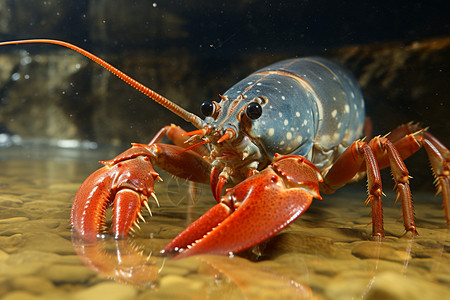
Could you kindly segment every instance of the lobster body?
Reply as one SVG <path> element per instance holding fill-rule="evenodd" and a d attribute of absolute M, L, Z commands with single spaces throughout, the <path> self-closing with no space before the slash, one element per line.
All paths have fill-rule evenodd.
<path fill-rule="evenodd" d="M 321 170 L 333 164 L 333 157 L 337 157 L 352 143 L 361 136 L 365 121 L 364 100 L 358 84 L 351 74 L 344 68 L 326 59 L 313 57 L 308 57 L 281 61 L 261 69 L 242 80 L 229 89 L 224 95 L 232 99 L 237 99 L 241 95 L 245 95 L 247 100 L 257 97 L 264 97 L 263 113 L 261 117 L 253 121 L 249 134 L 253 140 L 259 140 L 268 157 L 272 158 L 276 153 L 283 154 L 291 154 L 304 156 Z"/>
<path fill-rule="evenodd" d="M 161 252 L 181 252 L 175 257 L 180 258 L 201 253 L 227 254 L 247 249 L 266 240 L 287 226 L 307 210 L 314 198 L 320 199 L 319 184 L 323 192 L 332 192 L 349 182 L 357 180 L 367 175 L 368 199 L 372 209 L 372 235 L 378 237 L 384 236 L 381 198 L 383 194 L 380 173 L 381 168 L 390 167 L 396 187 L 397 196 L 401 198 L 405 231 L 417 235 L 409 184 L 409 173 L 403 161 L 422 147 L 426 150 L 435 176 L 438 190 L 442 193 L 447 225 L 450 225 L 450 151 L 430 133 L 416 124 L 401 125 L 385 137 L 376 137 L 367 142 L 357 140 L 362 134 L 365 121 L 364 101 L 355 79 L 343 68 L 327 60 L 319 58 L 304 58 L 281 61 L 259 70 L 237 83 L 221 96 L 220 102 L 206 100 L 201 106 L 204 120 L 153 91 L 89 52 L 69 43 L 53 40 L 25 40 L 0 43 L 4 45 L 32 43 L 49 43 L 68 47 L 92 59 L 127 83 L 196 127 L 195 131 L 187 132 L 174 125 L 163 127 L 148 144 L 137 144 L 110 161 L 102 162 L 105 166 L 92 174 L 84 181 L 75 197 L 71 216 L 73 228 L 86 240 L 94 240 L 106 227 L 105 210 L 113 205 L 113 232 L 116 238 L 122 238 L 139 226 L 139 220 L 146 221 L 140 212 L 143 206 L 151 213 L 148 200 L 151 196 L 159 206 L 153 184 L 161 179 L 153 167 L 157 166 L 178 177 L 201 183 L 210 183 L 214 197 L 218 203 L 171 241 Z M 166 135 L 174 144 L 160 143 Z M 231 186 L 222 194 L 225 184 Z"/>

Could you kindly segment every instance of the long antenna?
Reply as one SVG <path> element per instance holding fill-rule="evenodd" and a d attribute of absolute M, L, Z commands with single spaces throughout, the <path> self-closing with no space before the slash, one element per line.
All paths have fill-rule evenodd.
<path fill-rule="evenodd" d="M 159 94 L 145 86 L 100 58 L 89 52 L 79 47 L 63 41 L 48 39 L 32 39 L 28 40 L 23 40 L 0 42 L 0 46 L 17 44 L 38 43 L 54 44 L 66 47 L 78 52 L 79 53 L 92 60 L 103 67 L 140 92 L 144 94 L 156 102 L 160 104 L 188 122 L 189 122 L 198 128 L 203 128 L 203 120 L 196 115 L 186 110 Z"/>

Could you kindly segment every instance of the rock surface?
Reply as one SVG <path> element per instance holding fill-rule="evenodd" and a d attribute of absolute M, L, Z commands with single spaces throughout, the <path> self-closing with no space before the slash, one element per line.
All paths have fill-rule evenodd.
<path fill-rule="evenodd" d="M 163 125 L 173 122 L 183 125 L 177 118 L 121 82 L 114 76 L 71 51 L 52 46 L 42 46 L 49 54 L 30 54 L 26 52 L 0 55 L 1 69 L 0 75 L 1 101 L 0 123 L 4 131 L 24 137 L 43 137 L 61 139 L 87 139 L 109 143 L 125 144 L 131 141 L 146 141 Z M 411 121 L 423 122 L 425 126 L 430 125 L 432 132 L 448 144 L 448 139 L 445 132 L 450 122 L 447 117 L 449 92 L 446 59 L 450 52 L 450 39 L 443 38 L 410 43 L 393 43 L 365 46 L 345 47 L 332 52 L 332 58 L 340 62 L 354 72 L 362 87 L 367 103 L 367 113 L 373 119 L 374 133 L 387 133 L 399 124 Z M 206 98 L 216 98 L 236 81 L 235 76 L 242 77 L 257 69 L 286 56 L 281 55 L 255 55 L 229 59 L 223 68 L 209 70 L 206 75 L 200 65 L 215 63 L 210 59 L 191 56 L 187 53 L 166 53 L 162 54 L 137 52 L 124 56 L 107 55 L 103 57 L 127 73 L 186 108 L 197 113 L 199 104 Z M 224 68 L 228 71 L 222 74 Z"/>
<path fill-rule="evenodd" d="M 267 6 L 261 1 L 234 0 L 219 5 L 197 0 L 181 4 L 136 0 L 118 0 L 113 7 L 105 0 L 72 2 L 68 0 L 38 2 L 30 0 L 0 1 L 0 40 L 44 37 L 66 40 L 93 52 L 163 95 L 191 111 L 199 113 L 199 104 L 206 99 L 215 99 L 240 79 L 259 68 L 281 59 L 309 55 L 326 55 L 342 63 L 355 73 L 361 83 L 368 105 L 368 113 L 374 122 L 375 134 L 385 134 L 401 122 L 418 121 L 429 127 L 448 145 L 450 141 L 445 131 L 449 126 L 445 113 L 449 108 L 448 65 L 447 58 L 449 54 L 448 19 L 423 3 L 386 11 L 383 7 L 377 10 L 376 4 L 301 2 L 288 4 L 280 3 Z M 79 55 L 54 45 L 3 46 L 0 50 L 0 132 L 30 138 L 74 139 L 127 145 L 131 142 L 147 142 L 161 126 L 174 122 L 186 126 L 181 120 L 122 83 L 116 78 Z M 335 13 L 336 9 L 345 10 L 350 14 L 372 16 L 367 18 L 345 18 L 346 23 Z M 358 31 L 376 20 L 377 32 Z M 319 6 L 321 11 L 312 18 L 310 13 L 316 11 Z M 392 24 L 402 24 L 394 30 Z M 410 17 L 414 22 L 405 22 Z"/>

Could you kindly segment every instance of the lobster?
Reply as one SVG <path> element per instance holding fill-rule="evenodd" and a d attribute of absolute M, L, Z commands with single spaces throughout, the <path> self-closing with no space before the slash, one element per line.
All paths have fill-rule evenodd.
<path fill-rule="evenodd" d="M 240 81 L 219 97 L 221 101 L 206 101 L 200 104 L 204 119 L 188 111 L 143 85 L 94 55 L 72 44 L 55 40 L 23 40 L 0 43 L 0 45 L 32 43 L 51 43 L 71 48 L 96 62 L 136 89 L 196 127 L 195 131 L 187 132 L 175 125 L 164 126 L 148 144 L 136 144 L 112 160 L 100 162 L 105 165 L 89 176 L 81 186 L 75 197 L 71 213 L 71 222 L 75 231 L 86 240 L 95 240 L 105 228 L 105 210 L 113 205 L 112 232 L 116 238 L 124 238 L 139 225 L 139 220 L 145 220 L 140 211 L 145 207 L 151 212 L 147 201 L 152 198 L 159 205 L 154 188 L 154 182 L 162 180 L 154 168 L 156 166 L 174 175 L 191 181 L 210 185 L 217 204 L 172 240 L 161 252 L 177 254 L 175 259 L 202 253 L 228 254 L 242 251 L 265 241 L 290 224 L 309 208 L 313 198 L 322 199 L 319 192 L 332 193 L 347 183 L 367 177 L 368 197 L 365 204 L 371 204 L 372 220 L 372 234 L 376 239 L 384 236 L 382 208 L 382 189 L 380 169 L 390 167 L 395 183 L 397 198 L 401 197 L 404 229 L 412 235 L 417 235 L 409 184 L 409 173 L 403 161 L 421 148 L 425 148 L 435 176 L 437 188 L 442 194 L 447 225 L 450 225 L 449 150 L 427 130 L 411 123 L 399 126 L 386 136 L 378 136 L 366 141 L 362 137 L 366 123 L 364 99 L 356 81 L 344 68 L 326 59 L 310 57 L 285 60 L 261 69 Z M 166 135 L 174 144 L 160 143 Z"/>

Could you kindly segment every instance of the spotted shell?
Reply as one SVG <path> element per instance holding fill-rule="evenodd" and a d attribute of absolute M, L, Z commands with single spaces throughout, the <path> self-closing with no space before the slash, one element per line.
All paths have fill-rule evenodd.
<path fill-rule="evenodd" d="M 267 155 L 273 157 L 274 153 L 303 155 L 320 169 L 329 165 L 330 157 L 335 157 L 354 141 L 361 136 L 365 120 L 364 99 L 356 81 L 346 69 L 330 61 L 322 58 L 308 57 L 281 61 L 261 69 L 242 80 L 229 89 L 224 95 L 230 99 L 236 99 L 240 98 L 242 102 L 249 102 L 258 97 L 263 99 L 263 111 L 261 117 L 252 121 L 252 126 L 248 133 L 251 138 L 259 141 Z M 238 122 L 229 118 L 226 123 Z M 231 115 L 225 112 L 224 117 Z M 228 110 L 226 106 L 221 110 Z M 245 103 L 240 106 L 248 105 Z"/>

